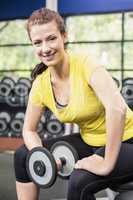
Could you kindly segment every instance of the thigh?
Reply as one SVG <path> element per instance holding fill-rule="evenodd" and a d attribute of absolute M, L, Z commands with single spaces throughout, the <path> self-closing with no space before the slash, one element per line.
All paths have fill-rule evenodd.
<path fill-rule="evenodd" d="M 86 170 L 80 169 L 75 169 L 72 173 L 69 180 L 68 185 L 68 200 L 83 200 L 87 198 L 87 195 L 92 196 L 94 200 L 94 198 L 93 194 L 94 194 L 101 190 L 106 188 L 110 185 L 108 180 L 105 177 L 96 175 Z M 89 197 L 88 199 L 90 199 Z"/>
<path fill-rule="evenodd" d="M 110 185 L 119 184 L 120 184 L 131 181 L 133 180 L 133 161 L 132 157 L 133 153 L 133 143 L 123 142 L 121 146 L 120 152 L 115 166 L 112 172 L 107 176 L 106 177 L 107 181 L 108 179 L 110 183 Z M 104 156 L 105 151 L 105 147 L 101 147 L 103 148 L 99 148 L 95 153 L 99 155 Z"/>

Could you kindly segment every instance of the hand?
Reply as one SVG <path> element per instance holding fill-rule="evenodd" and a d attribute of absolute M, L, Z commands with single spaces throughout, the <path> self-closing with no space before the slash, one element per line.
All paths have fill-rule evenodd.
<path fill-rule="evenodd" d="M 60 171 L 61 167 L 62 169 L 62 164 L 60 159 L 56 159 L 57 170 Z"/>
<path fill-rule="evenodd" d="M 77 162 L 75 165 L 75 169 L 84 169 L 97 175 L 103 176 L 107 175 L 111 172 L 111 168 L 109 164 L 105 162 L 104 158 L 96 154 L 91 155 L 93 156 L 86 157 L 78 161 Z"/>

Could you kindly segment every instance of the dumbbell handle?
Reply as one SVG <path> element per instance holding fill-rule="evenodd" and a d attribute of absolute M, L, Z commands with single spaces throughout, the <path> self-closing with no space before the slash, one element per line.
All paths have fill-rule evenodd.
<path fill-rule="evenodd" d="M 59 172 L 62 168 L 63 166 L 64 165 L 66 164 L 66 158 L 64 157 L 60 157 L 60 158 L 56 160 L 57 168 Z"/>

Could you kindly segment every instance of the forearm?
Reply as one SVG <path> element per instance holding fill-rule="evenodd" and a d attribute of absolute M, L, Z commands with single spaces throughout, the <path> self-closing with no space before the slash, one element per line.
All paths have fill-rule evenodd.
<path fill-rule="evenodd" d="M 30 150 L 35 147 L 42 146 L 42 142 L 38 134 L 36 133 L 38 132 L 28 131 L 23 131 L 23 136 L 24 142 L 27 148 Z"/>
<path fill-rule="evenodd" d="M 120 151 L 121 143 L 124 131 L 125 121 L 126 109 L 124 108 L 123 110 L 119 111 L 114 108 L 115 109 L 112 109 L 106 110 L 106 124 L 107 136 L 106 140 L 105 157 L 105 161 L 107 164 L 109 170 L 112 170 L 115 164 L 118 157 L 119 151 Z"/>

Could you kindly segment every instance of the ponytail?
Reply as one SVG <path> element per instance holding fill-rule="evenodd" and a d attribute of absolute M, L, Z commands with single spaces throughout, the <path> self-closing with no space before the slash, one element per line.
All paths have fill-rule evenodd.
<path fill-rule="evenodd" d="M 33 70 L 32 70 L 31 74 L 32 82 L 34 81 L 38 74 L 39 75 L 40 74 L 48 68 L 46 65 L 41 62 L 42 63 L 37 64 Z"/>

